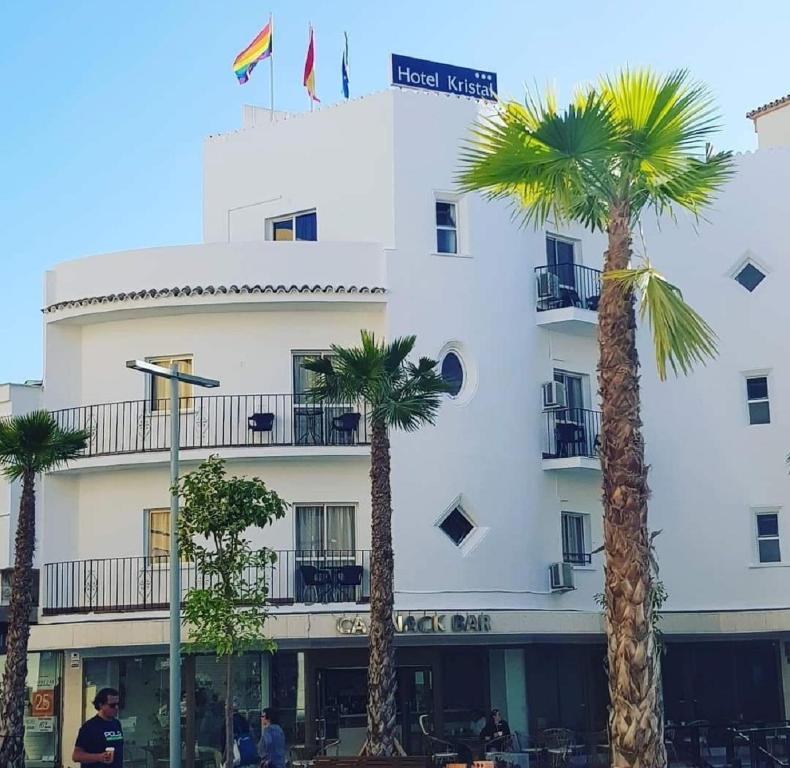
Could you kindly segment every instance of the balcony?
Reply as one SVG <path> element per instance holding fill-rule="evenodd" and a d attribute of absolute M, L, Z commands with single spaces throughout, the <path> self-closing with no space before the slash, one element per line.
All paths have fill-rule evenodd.
<path fill-rule="evenodd" d="M 597 312 L 601 289 L 601 271 L 576 264 L 558 264 L 537 267 L 535 271 L 536 281 L 536 297 L 537 325 L 553 330 L 559 330 L 583 336 L 593 336 L 598 323 Z"/>
<path fill-rule="evenodd" d="M 558 408 L 544 412 L 545 428 L 543 457 L 543 469 L 548 470 L 574 469 L 579 470 L 600 470 L 599 452 L 601 415 L 599 411 L 576 408 Z"/>
<path fill-rule="evenodd" d="M 124 613 L 144 611 L 165 611 L 169 609 L 169 557 L 128 557 L 124 558 L 79 560 L 44 564 L 43 616 L 101 613 Z M 263 569 L 249 569 L 243 576 L 248 583 L 257 583 L 264 578 L 268 587 L 268 599 L 271 605 L 364 603 L 370 600 L 370 550 L 335 550 L 329 551 L 277 550 L 277 562 Z M 210 587 L 211 577 L 198 571 L 193 564 L 182 562 L 181 567 L 182 596 L 190 589 Z"/>
<path fill-rule="evenodd" d="M 354 452 L 355 447 L 369 445 L 369 414 L 367 403 L 341 404 L 317 404 L 303 395 L 279 394 L 244 394 L 182 397 L 179 409 L 181 450 L 258 449 L 259 455 L 284 449 L 300 449 L 310 455 L 323 446 L 330 453 Z M 87 430 L 91 435 L 81 456 L 86 458 L 167 452 L 170 448 L 170 423 L 169 400 L 152 400 L 146 399 L 81 406 L 51 412 L 55 421 L 62 428 Z"/>

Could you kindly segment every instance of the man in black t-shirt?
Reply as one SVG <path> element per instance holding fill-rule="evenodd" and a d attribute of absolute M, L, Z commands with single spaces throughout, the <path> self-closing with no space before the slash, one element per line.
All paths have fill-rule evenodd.
<path fill-rule="evenodd" d="M 123 735 L 121 725 L 117 717 L 119 709 L 119 692 L 112 688 L 102 688 L 97 694 L 93 702 L 97 715 L 84 723 L 79 731 L 72 757 L 74 761 L 81 764 L 83 768 L 102 768 L 109 765 L 113 768 L 123 768 Z"/>

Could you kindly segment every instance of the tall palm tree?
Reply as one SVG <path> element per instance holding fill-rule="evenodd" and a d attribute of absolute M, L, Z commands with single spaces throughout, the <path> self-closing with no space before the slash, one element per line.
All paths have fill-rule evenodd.
<path fill-rule="evenodd" d="M 390 450 L 389 431 L 394 428 L 410 432 L 427 423 L 433 423 L 440 403 L 440 395 L 448 391 L 448 386 L 436 370 L 436 361 L 421 357 L 416 365 L 407 361 L 416 341 L 415 335 L 399 338 L 389 343 L 377 341 L 373 333 L 361 331 L 361 346 L 352 348 L 332 346 L 332 356 L 307 361 L 302 367 L 317 374 L 309 395 L 319 401 L 350 403 L 363 401 L 368 404 L 371 434 L 371 515 L 370 612 L 368 689 L 368 727 L 365 751 L 368 755 L 388 757 L 396 754 L 395 737 L 396 713 L 396 672 L 394 654 L 394 565 L 391 521 Z"/>
<path fill-rule="evenodd" d="M 30 613 L 34 602 L 33 557 L 35 546 L 35 484 L 37 475 L 56 468 L 77 457 L 89 438 L 89 433 L 79 430 L 62 430 L 47 411 L 35 411 L 27 414 L 0 421 L 0 465 L 4 474 L 11 480 L 21 480 L 22 489 L 15 541 L 15 558 L 12 578 L 7 639 L 7 654 L 2 686 L 2 699 L 0 713 L 0 765 L 10 768 L 18 768 L 24 765 L 24 721 Z"/>
<path fill-rule="evenodd" d="M 647 317 L 652 330 L 659 376 L 665 379 L 668 366 L 683 373 L 715 353 L 715 336 L 707 324 L 684 302 L 678 288 L 667 282 L 648 261 L 631 269 L 632 236 L 646 207 L 660 214 L 683 208 L 698 216 L 733 172 L 730 152 L 713 153 L 706 141 L 717 128 L 717 115 L 709 91 L 680 70 L 663 77 L 649 70 L 626 70 L 581 90 L 569 106 L 558 112 L 554 95 L 501 104 L 498 113 L 477 123 L 461 157 L 460 188 L 482 191 L 492 198 L 513 198 L 525 222 L 539 227 L 550 220 L 558 224 L 573 222 L 608 234 L 598 315 L 599 368 L 598 377 L 602 411 L 601 450 L 606 563 L 604 597 L 608 651 L 612 761 L 613 766 L 663 766 L 666 761 L 659 701 L 660 669 L 652 622 L 654 580 L 651 575 L 647 515 L 648 485 L 641 429 L 635 303 L 640 300 L 640 317 Z"/>

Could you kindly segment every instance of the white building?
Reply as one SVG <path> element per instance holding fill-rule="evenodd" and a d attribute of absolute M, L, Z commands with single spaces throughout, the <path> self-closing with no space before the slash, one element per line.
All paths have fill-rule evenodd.
<path fill-rule="evenodd" d="M 169 411 L 162 392 L 124 365 L 131 358 L 173 362 L 222 382 L 218 391 L 183 390 L 181 421 L 184 470 L 219 452 L 234 473 L 259 475 L 294 506 L 260 541 L 282 554 L 270 582 L 276 617 L 269 626 L 281 649 L 272 659 L 252 654 L 239 663 L 241 708 L 252 716 L 267 702 L 280 707 L 290 741 L 312 746 L 319 716 L 349 755 L 358 749 L 364 724 L 366 590 L 369 542 L 369 451 L 364 410 L 342 404 L 318 409 L 304 401 L 300 358 L 357 342 L 361 328 L 389 337 L 416 333 L 418 354 L 436 357 L 460 389 L 443 405 L 436 427 L 392 436 L 392 456 L 401 739 L 410 752 L 423 748 L 416 715 L 431 711 L 439 730 L 464 738 L 484 709 L 499 705 L 515 730 L 525 733 L 560 724 L 586 734 L 606 727 L 602 623 L 595 595 L 602 590 L 600 471 L 596 455 L 596 312 L 603 238 L 585 232 L 519 229 L 508 206 L 455 192 L 458 149 L 479 109 L 474 101 L 395 90 L 303 115 L 269 115 L 246 107 L 241 130 L 207 139 L 204 162 L 204 244 L 101 255 L 60 264 L 46 274 L 44 389 L 19 393 L 23 409 L 42 403 L 65 426 L 88 426 L 93 435 L 85 456 L 42 480 L 37 556 L 42 584 L 40 618 L 31 636 L 31 691 L 56 687 L 55 709 L 30 713 L 29 757 L 50 766 L 70 755 L 73 735 L 94 689 L 110 683 L 122 690 L 129 758 L 166 754 L 166 567 Z M 720 357 L 688 378 L 657 383 L 646 337 L 642 351 L 645 432 L 651 469 L 651 518 L 669 598 L 662 623 L 668 642 L 665 695 L 668 718 L 678 720 L 784 720 L 784 638 L 790 634 L 790 496 L 785 458 L 790 449 L 790 406 L 783 402 L 790 370 L 781 357 L 787 271 L 782 223 L 790 210 L 790 129 L 738 160 L 738 172 L 706 222 L 646 227 L 650 254 L 719 333 Z M 186 738 L 198 743 L 197 763 L 219 744 L 211 701 L 221 690 L 221 669 L 207 656 L 185 662 Z M 336 578 L 344 565 L 353 586 L 306 585 L 308 564 Z M 551 588 L 550 565 L 565 561 L 556 576 L 573 580 L 574 590 Z M 7 565 L 12 525 L 4 524 L 0 552 Z"/>

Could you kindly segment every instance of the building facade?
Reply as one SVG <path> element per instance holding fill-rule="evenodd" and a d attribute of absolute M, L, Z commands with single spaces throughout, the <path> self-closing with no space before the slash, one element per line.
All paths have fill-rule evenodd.
<path fill-rule="evenodd" d="M 494 705 L 521 735 L 561 725 L 592 741 L 605 728 L 607 697 L 600 607 L 603 574 L 596 374 L 596 315 L 604 237 L 573 229 L 521 229 L 508 204 L 456 192 L 457 154 L 479 109 L 474 101 L 395 90 L 303 115 L 269 115 L 248 106 L 240 131 L 208 138 L 204 154 L 204 243 L 102 255 L 59 264 L 45 275 L 45 371 L 43 387 L 3 395 L 20 410 L 44 406 L 65 426 L 88 428 L 92 435 L 84 456 L 41 480 L 37 555 L 42 590 L 38 621 L 32 632 L 28 756 L 32 765 L 69 765 L 72 739 L 96 688 L 111 684 L 121 689 L 129 757 L 141 766 L 167 753 L 168 462 L 170 409 L 166 391 L 124 365 L 130 359 L 145 359 L 221 380 L 219 390 L 182 389 L 179 410 L 183 471 L 218 452 L 234 473 L 260 476 L 291 503 L 288 516 L 254 540 L 280 553 L 269 578 L 277 654 L 243 656 L 236 668 L 240 708 L 255 726 L 262 705 L 281 709 L 289 741 L 310 750 L 320 738 L 340 739 L 340 753 L 355 754 L 364 736 L 368 573 L 370 543 L 369 442 L 364 403 L 312 404 L 302 360 L 358 341 L 361 328 L 388 337 L 416 333 L 418 354 L 437 358 L 452 388 L 435 427 L 392 436 L 399 728 L 407 752 L 423 750 L 418 715 L 430 713 L 438 731 L 475 744 L 479 718 Z M 658 383 L 646 334 L 642 341 L 644 421 L 653 492 L 650 515 L 668 598 L 664 611 L 666 711 L 671 721 L 772 721 L 785 719 L 790 632 L 790 535 L 787 457 L 790 411 L 782 402 L 789 376 L 779 351 L 785 264 L 780 224 L 790 207 L 790 145 L 738 157 L 738 172 L 706 222 L 645 223 L 648 252 L 719 334 L 720 356 L 688 378 Z M 219 745 L 223 671 L 211 656 L 189 656 L 184 663 L 183 716 L 189 764 L 210 764 Z M 14 487 L 8 489 L 0 555 L 11 563 Z M 199 577 L 182 565 L 185 589 Z"/>

